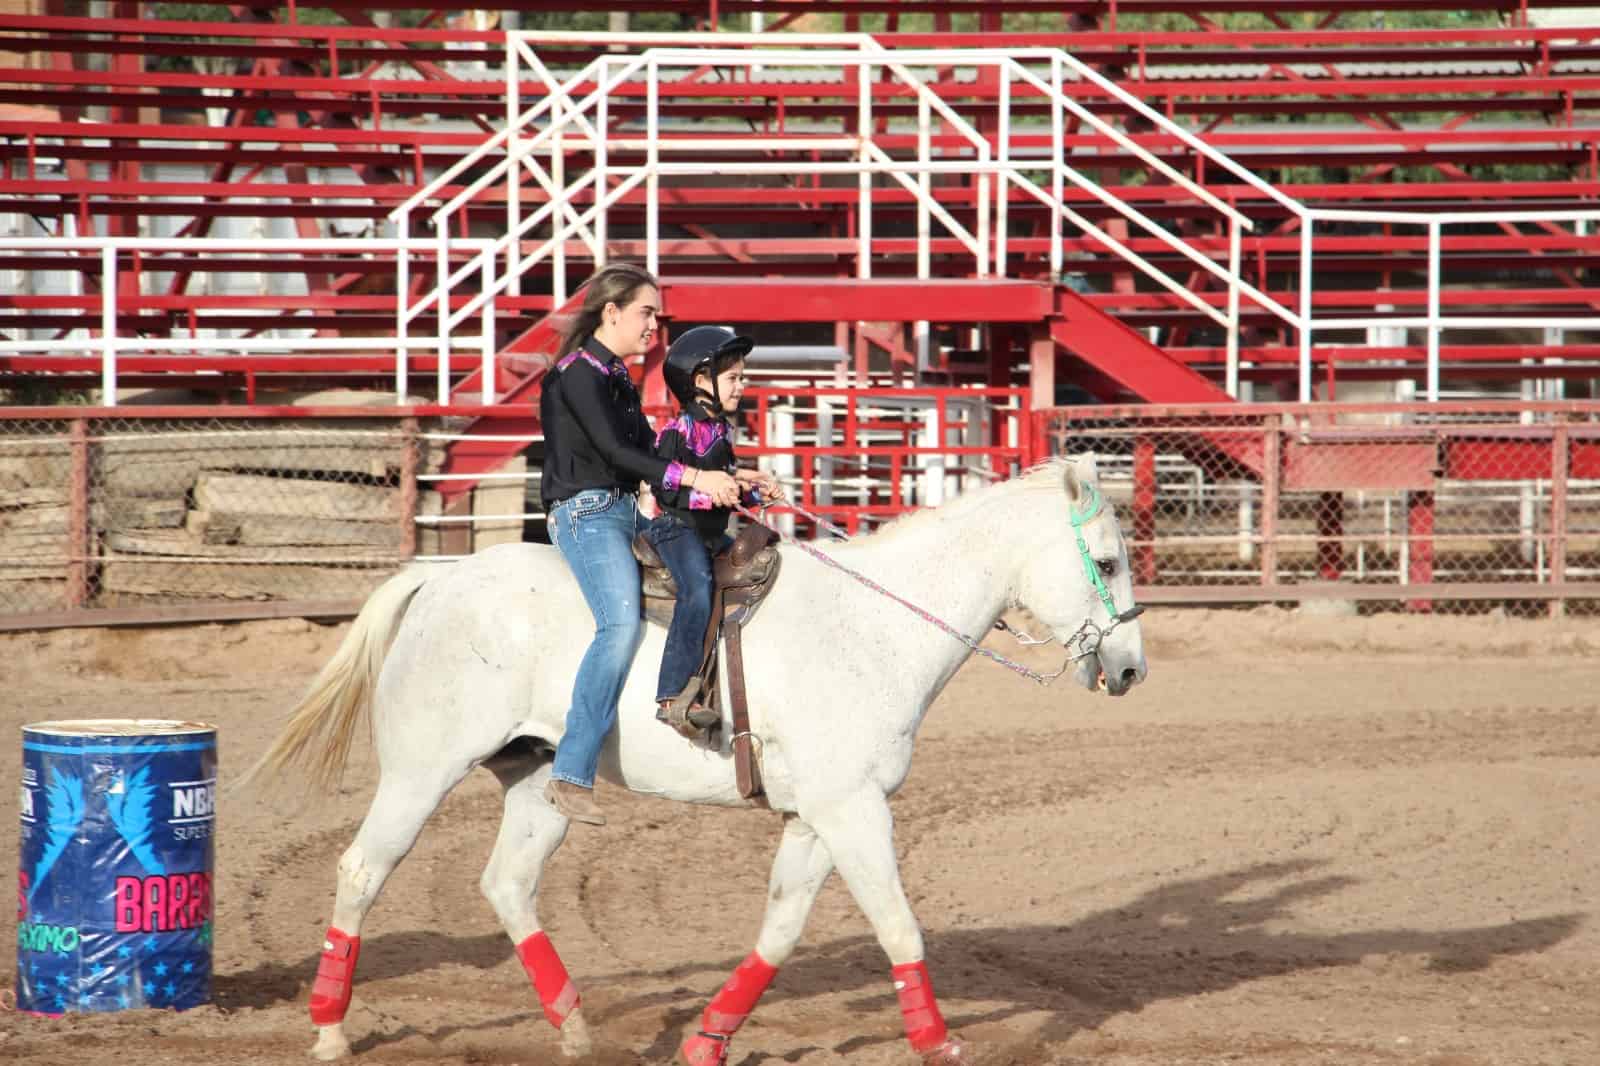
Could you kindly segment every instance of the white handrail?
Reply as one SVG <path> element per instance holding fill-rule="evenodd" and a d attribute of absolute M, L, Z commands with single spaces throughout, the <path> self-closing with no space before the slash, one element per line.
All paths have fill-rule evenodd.
<path fill-rule="evenodd" d="M 1213 194 L 1145 149 L 1071 98 L 1040 79 L 1018 63 L 1013 63 L 1009 66 L 1022 79 L 1035 87 L 1053 103 L 1063 108 L 1116 143 L 1183 189 L 1192 193 L 1219 212 L 1247 228 L 1253 228 L 1253 222 L 1236 209 L 1222 201 Z"/>
<path fill-rule="evenodd" d="M 1082 77 L 1085 71 L 1054 50 L 885 50 L 866 35 L 821 35 L 805 41 L 828 46 L 853 45 L 855 52 L 810 52 L 793 47 L 797 42 L 755 36 L 731 40 L 720 34 L 711 48 L 655 47 L 630 57 L 602 56 L 595 87 L 575 103 L 572 98 L 583 78 L 594 73 L 594 63 L 561 84 L 561 102 L 548 125 L 534 137 L 515 143 L 503 160 L 433 213 L 437 226 L 550 139 L 560 136 L 569 148 L 596 152 L 597 175 L 602 138 L 605 148 L 643 148 L 648 157 L 644 168 L 607 165 L 607 175 L 647 181 L 646 214 L 647 265 L 658 265 L 658 179 L 663 176 L 782 175 L 793 172 L 792 163 L 663 159 L 664 155 L 734 151 L 830 150 L 859 153 L 858 158 L 809 163 L 811 173 L 853 174 L 865 183 L 873 173 L 886 174 L 910 192 L 920 211 L 934 217 L 974 255 L 979 276 L 988 272 L 992 248 L 995 268 L 1005 270 L 1004 203 L 1012 184 L 1050 205 L 1054 216 L 1071 221 L 1231 333 L 1237 329 L 1238 314 L 1224 315 L 1166 273 L 1039 188 L 1023 172 L 1028 169 L 1051 171 L 1053 190 L 1066 178 L 1180 255 L 1293 326 L 1303 328 L 1300 317 L 1239 277 L 1236 256 L 1223 266 L 1059 159 L 1054 164 L 1013 158 L 1004 144 L 1000 161 L 991 158 L 992 143 L 912 70 L 913 65 L 960 63 L 993 67 L 1008 88 L 1013 79 L 1029 86 L 1050 104 L 1056 130 L 1062 110 L 1083 122 L 1228 220 L 1231 229 L 1254 228 L 1248 217 L 1056 88 L 1062 68 Z M 713 135 L 661 136 L 659 80 L 663 68 L 733 66 L 856 68 L 860 93 L 857 137 L 808 134 L 743 138 Z M 916 99 L 920 113 L 935 113 L 976 152 L 977 159 L 930 159 L 924 147 L 915 161 L 897 160 L 871 140 L 872 94 L 867 91 L 870 71 L 881 68 L 893 75 Z M 559 232 L 507 270 L 499 288 L 553 251 L 559 282 L 566 235 L 590 218 L 604 231 L 604 206 L 616 198 L 609 195 L 579 216 L 570 209 L 571 198 L 585 187 L 582 181 L 564 188 L 534 169 L 551 201 L 531 216 L 522 217 L 519 204 L 508 202 L 506 231 L 491 256 L 555 213 Z M 588 124 L 583 115 L 643 66 L 646 85 L 646 137 L 610 137 L 608 128 Z M 915 175 L 962 174 L 976 178 L 976 234 L 960 224 Z M 871 199 L 864 183 L 858 216 L 860 276 L 867 276 L 872 243 Z M 482 291 L 444 318 L 442 328 L 452 329 L 496 294 Z M 1187 142 L 1200 145 L 1164 116 L 1148 111 L 1152 125 Z M 1022 64 L 1029 59 L 1048 61 L 1056 73 L 1048 83 Z M 919 275 L 926 275 L 928 230 L 918 225 Z M 998 179 L 997 213 L 991 237 L 988 189 L 991 176 Z M 480 261 L 475 257 L 448 277 L 446 288 L 468 277 Z M 512 57 L 527 56 L 524 35 L 513 39 Z M 413 316 L 441 298 L 424 296 L 409 311 Z M 1009 134 L 1008 115 L 1000 115 L 1000 128 Z M 760 45 L 758 49 L 727 47 L 733 43 Z M 704 37 L 673 38 L 698 43 Z M 1126 96 L 1111 85 L 1111 96 Z M 566 136 L 567 126 L 583 126 Z M 1207 156 L 1219 155 L 1201 144 Z M 515 201 L 516 182 L 508 185 Z"/>
<path fill-rule="evenodd" d="M 422 203 L 434 197 L 458 176 L 496 148 L 504 144 L 521 127 L 556 106 L 556 96 L 550 95 L 520 114 L 516 123 L 509 125 L 451 166 L 401 204 L 390 211 L 386 217 L 390 221 L 409 213 Z M 582 80 L 601 60 L 596 59 L 569 80 L 567 84 Z"/>

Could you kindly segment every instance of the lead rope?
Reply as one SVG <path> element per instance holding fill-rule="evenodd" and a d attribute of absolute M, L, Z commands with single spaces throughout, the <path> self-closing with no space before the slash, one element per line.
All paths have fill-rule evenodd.
<path fill-rule="evenodd" d="M 1123 620 L 1113 613 L 1112 625 L 1103 629 L 1088 620 L 1064 643 L 1068 653 L 1060 668 L 1050 674 L 1041 674 L 1018 662 L 984 648 L 975 640 L 933 614 L 885 588 L 874 580 L 847 566 L 811 545 L 771 526 L 765 518 L 772 505 L 763 506 L 759 515 L 741 503 L 734 507 L 742 516 L 771 530 L 785 543 L 795 547 L 828 566 L 850 577 L 866 587 L 902 606 L 923 620 L 964 644 L 974 653 L 990 660 L 1042 686 L 1046 686 L 1059 677 L 1074 663 L 1096 652 L 1105 635 Z M 850 540 L 850 535 L 839 527 L 791 503 L 782 506 L 810 520 L 840 540 Z M 1050 639 L 1032 638 L 998 620 L 994 628 L 1008 632 L 1026 646 L 1050 644 Z M 1072 644 L 1087 645 L 1084 650 L 1075 655 L 1069 650 Z"/>

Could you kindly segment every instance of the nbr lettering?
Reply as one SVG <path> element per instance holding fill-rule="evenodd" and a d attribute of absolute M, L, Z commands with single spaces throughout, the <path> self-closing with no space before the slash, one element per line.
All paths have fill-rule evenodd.
<path fill-rule="evenodd" d="M 207 784 L 195 787 L 175 788 L 173 792 L 173 818 L 208 816 L 214 812 L 214 785 Z"/>
<path fill-rule="evenodd" d="M 211 873 L 189 873 L 141 877 L 125 876 L 115 879 L 115 928 L 117 933 L 160 932 L 199 927 L 211 917 L 212 909 Z"/>

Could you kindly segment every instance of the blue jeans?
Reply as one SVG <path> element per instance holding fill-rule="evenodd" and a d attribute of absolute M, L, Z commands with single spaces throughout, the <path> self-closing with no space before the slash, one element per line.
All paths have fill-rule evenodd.
<path fill-rule="evenodd" d="M 701 665 L 704 648 L 704 638 L 712 611 L 713 577 L 711 555 L 731 540 L 725 534 L 718 543 L 708 546 L 696 530 L 670 515 L 663 515 L 648 523 L 645 534 L 672 575 L 677 588 L 677 596 L 658 678 L 657 701 L 669 700 L 678 696 Z"/>
<path fill-rule="evenodd" d="M 554 542 L 576 578 L 595 621 L 595 635 L 579 667 L 566 720 L 566 730 L 557 748 L 552 777 L 585 787 L 592 787 L 600 751 L 616 720 L 618 700 L 642 635 L 640 574 L 630 546 L 641 525 L 635 495 L 586 489 L 551 507 L 549 525 Z"/>

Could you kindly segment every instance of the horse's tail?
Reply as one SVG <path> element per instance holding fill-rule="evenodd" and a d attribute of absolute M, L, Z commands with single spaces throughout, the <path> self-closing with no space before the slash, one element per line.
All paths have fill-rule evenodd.
<path fill-rule="evenodd" d="M 273 778 L 296 763 L 304 763 L 312 781 L 326 791 L 334 788 L 345 766 L 357 724 L 370 710 L 371 700 L 389 645 L 412 597 L 427 579 L 417 566 L 391 577 L 368 598 L 336 652 L 320 671 L 273 745 L 233 786 L 240 789 L 263 775 Z"/>

